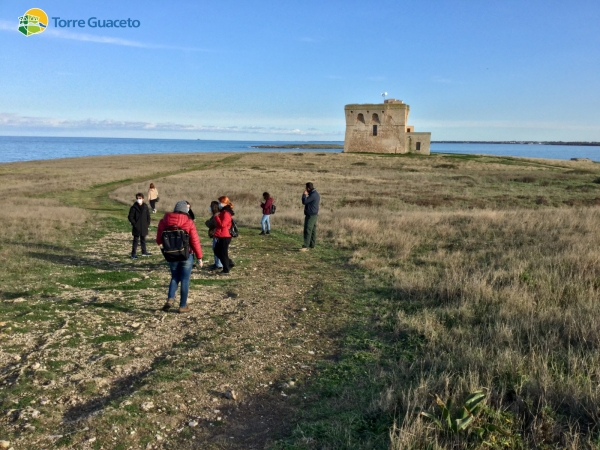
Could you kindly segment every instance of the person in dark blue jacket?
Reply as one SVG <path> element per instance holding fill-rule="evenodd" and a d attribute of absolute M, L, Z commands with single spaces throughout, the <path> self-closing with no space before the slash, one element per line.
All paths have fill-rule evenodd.
<path fill-rule="evenodd" d="M 319 193 L 316 190 L 312 182 L 306 183 L 306 188 L 302 196 L 302 203 L 304 206 L 304 213 L 305 217 L 304 224 L 304 240 L 303 245 L 300 251 L 306 251 L 310 248 L 314 248 L 316 243 L 316 228 L 319 209 L 320 197 Z"/>

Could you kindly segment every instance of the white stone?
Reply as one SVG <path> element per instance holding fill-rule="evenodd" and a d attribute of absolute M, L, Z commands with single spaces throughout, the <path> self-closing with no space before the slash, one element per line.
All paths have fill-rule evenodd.
<path fill-rule="evenodd" d="M 154 406 L 153 402 L 146 402 L 141 404 L 141 409 L 145 411 L 148 411 L 154 408 L 155 404 Z"/>

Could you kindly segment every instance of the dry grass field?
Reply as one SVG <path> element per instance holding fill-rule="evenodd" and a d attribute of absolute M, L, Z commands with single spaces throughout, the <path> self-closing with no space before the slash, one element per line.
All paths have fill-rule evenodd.
<path fill-rule="evenodd" d="M 0 438 L 12 441 L 15 448 L 340 448 L 434 449 L 439 448 L 599 448 L 600 402 L 600 210 L 600 167 L 593 163 L 459 155 L 409 156 L 320 153 L 251 153 L 243 154 L 125 156 L 0 165 L 0 191 L 4 204 L 4 240 L 0 245 L 1 281 L 0 376 Z M 206 269 L 195 275 L 197 313 L 189 320 L 159 311 L 169 277 L 159 257 L 133 263 L 127 260 L 129 242 L 126 213 L 137 191 L 145 193 L 151 181 L 160 191 L 159 217 L 182 198 L 191 202 L 202 239 L 210 201 L 221 195 L 230 196 L 243 232 L 232 251 L 239 266 L 231 281 L 216 280 Z M 306 181 L 313 181 L 322 198 L 317 251 L 298 253 L 303 217 L 300 197 Z M 278 208 L 271 221 L 275 232 L 265 240 L 258 236 L 261 192 L 270 191 Z M 221 393 L 233 387 L 241 393 L 239 404 L 226 406 Z M 484 393 L 478 409 L 466 398 L 475 391 Z M 141 406 L 150 401 L 168 406 L 146 410 Z"/>

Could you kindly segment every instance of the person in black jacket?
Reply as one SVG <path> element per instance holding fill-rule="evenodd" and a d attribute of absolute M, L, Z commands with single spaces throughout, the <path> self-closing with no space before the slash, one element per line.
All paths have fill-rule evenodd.
<path fill-rule="evenodd" d="M 306 251 L 310 248 L 314 248 L 316 243 L 316 229 L 320 200 L 320 196 L 314 187 L 313 183 L 308 182 L 302 197 L 302 203 L 304 206 L 305 221 L 304 222 L 304 242 L 300 251 Z"/>
<path fill-rule="evenodd" d="M 136 253 L 138 244 L 138 240 L 140 242 L 142 251 L 142 256 L 151 256 L 151 254 L 147 252 L 146 245 L 146 236 L 148 235 L 151 218 L 149 208 L 144 202 L 144 197 L 142 193 L 136 193 L 136 202 L 131 207 L 129 212 L 128 219 L 132 226 L 132 232 L 133 238 L 131 258 L 135 260 L 137 257 Z"/>
<path fill-rule="evenodd" d="M 191 208 L 191 204 L 190 203 L 186 201 L 186 202 L 188 209 L 188 215 L 192 221 L 195 221 L 195 215 L 192 210 Z"/>

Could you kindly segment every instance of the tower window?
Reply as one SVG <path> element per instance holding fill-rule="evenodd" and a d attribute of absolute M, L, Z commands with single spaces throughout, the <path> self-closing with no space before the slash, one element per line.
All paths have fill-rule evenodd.
<path fill-rule="evenodd" d="M 359 113 L 357 117 L 357 121 L 360 122 L 365 123 L 364 115 L 361 113 Z"/>
<path fill-rule="evenodd" d="M 419 142 L 417 142 L 416 145 L 416 150 L 419 151 L 420 151 L 421 147 L 421 143 Z"/>
<path fill-rule="evenodd" d="M 377 136 L 377 131 L 378 131 L 377 127 L 378 129 L 377 125 L 373 125 L 373 136 Z"/>
<path fill-rule="evenodd" d="M 378 114 L 377 113 L 373 113 L 372 116 L 372 122 L 375 123 L 380 123 Z"/>

